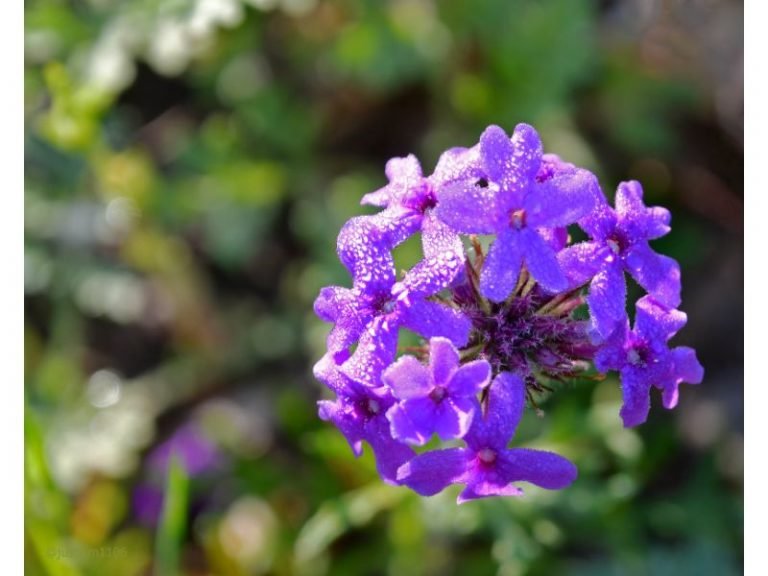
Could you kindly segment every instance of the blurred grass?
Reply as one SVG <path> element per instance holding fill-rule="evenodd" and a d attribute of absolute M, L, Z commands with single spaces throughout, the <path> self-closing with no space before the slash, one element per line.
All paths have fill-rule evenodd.
<path fill-rule="evenodd" d="M 180 562 L 182 545 L 186 532 L 189 488 L 188 477 L 183 465 L 174 454 L 168 467 L 167 480 L 164 489 L 164 501 L 156 538 L 156 563 L 158 576 L 174 576 L 180 573 Z"/>
<path fill-rule="evenodd" d="M 25 4 L 25 395 L 26 561 L 29 574 L 69 575 L 210 574 L 565 574 L 733 574 L 741 572 L 743 467 L 741 341 L 741 194 L 743 161 L 739 117 L 737 27 L 722 27 L 737 6 L 727 2 L 660 10 L 659 3 L 553 0 L 548 2 L 371 0 L 162 0 L 96 1 L 34 0 Z M 340 433 L 316 418 L 315 401 L 326 393 L 311 377 L 311 363 L 321 355 L 328 327 L 314 317 L 311 304 L 321 285 L 349 283 L 335 252 L 335 237 L 346 218 L 368 211 L 358 205 L 362 195 L 382 185 L 388 157 L 416 152 L 428 173 L 443 148 L 472 144 L 489 122 L 511 128 L 522 120 L 538 126 L 547 149 L 597 172 L 608 196 L 621 179 L 640 178 L 649 199 L 673 210 L 673 232 L 656 246 L 682 262 L 685 306 L 691 323 L 677 343 L 695 345 L 708 374 L 704 385 L 683 391 L 680 408 L 671 414 L 655 405 L 649 423 L 637 431 L 620 428 L 618 382 L 577 382 L 544 402 L 544 419 L 527 413 L 518 436 L 520 443 L 560 451 L 579 465 L 579 480 L 567 491 L 552 493 L 530 487 L 523 498 L 455 506 L 455 489 L 427 500 L 380 482 L 369 450 L 357 461 Z M 182 446 L 188 474 L 158 457 L 167 446 Z M 417 241 L 397 249 L 401 268 L 420 258 Z"/>

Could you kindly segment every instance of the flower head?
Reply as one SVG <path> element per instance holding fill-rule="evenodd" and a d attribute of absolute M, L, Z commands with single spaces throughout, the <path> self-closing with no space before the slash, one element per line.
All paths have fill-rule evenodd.
<path fill-rule="evenodd" d="M 352 218 L 342 229 L 337 240 L 338 256 L 351 275 L 351 287 L 325 286 L 314 303 L 317 316 L 332 324 L 325 354 L 315 366 L 315 376 L 335 394 L 335 399 L 319 401 L 319 417 L 338 426 L 358 456 L 365 441 L 372 447 L 380 474 L 386 482 L 403 484 L 423 495 L 432 495 L 455 483 L 465 485 L 458 502 L 491 496 L 521 494 L 516 482 L 526 481 L 548 489 L 564 488 L 576 478 L 576 468 L 566 459 L 550 452 L 508 447 L 528 399 L 535 407 L 538 394 L 555 392 L 559 384 L 590 374 L 592 363 L 600 372 L 619 371 L 625 400 L 620 413 L 627 427 L 646 420 L 651 386 L 661 388 L 665 407 L 677 405 L 679 383 L 699 383 L 704 374 L 692 348 L 668 348 L 667 341 L 685 324 L 685 315 L 679 311 L 680 273 L 677 262 L 650 249 L 647 242 L 669 231 L 669 212 L 644 206 L 638 182 L 620 184 L 614 209 L 608 205 L 593 173 L 546 153 L 534 128 L 520 123 L 510 139 L 497 125 L 486 129 L 475 146 L 444 151 L 433 173 L 426 177 L 414 155 L 391 159 L 386 165 L 387 185 L 363 197 L 363 203 L 382 208 L 377 214 Z M 421 234 L 422 260 L 397 276 L 392 251 L 413 234 Z M 634 328 L 629 330 L 624 273 L 628 271 L 649 294 L 638 301 Z M 398 351 L 402 328 L 421 336 L 421 344 Z M 586 231 L 590 240 L 572 245 L 567 228 L 575 222 Z M 461 442 L 464 447 L 427 448 L 435 434 L 441 441 Z M 489 245 L 476 235 L 493 235 Z"/>

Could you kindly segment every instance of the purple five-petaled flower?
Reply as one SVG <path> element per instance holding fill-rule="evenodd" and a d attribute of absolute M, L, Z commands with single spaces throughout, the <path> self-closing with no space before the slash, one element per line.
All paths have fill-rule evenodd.
<path fill-rule="evenodd" d="M 594 365 L 601 371 L 616 370 L 620 371 L 623 397 L 623 404 L 620 414 L 626 427 L 631 427 L 645 422 L 650 408 L 650 390 L 653 385 L 662 390 L 663 405 L 669 409 L 674 408 L 678 400 L 678 388 L 680 383 L 699 384 L 703 377 L 703 369 L 696 357 L 695 351 L 688 347 L 668 348 L 667 341 L 686 324 L 687 318 L 684 312 L 667 308 L 647 295 L 637 301 L 634 329 L 630 331 L 628 320 L 610 336 L 597 352 Z"/>
<path fill-rule="evenodd" d="M 333 286 L 323 288 L 315 302 L 315 311 L 320 318 L 335 324 L 328 338 L 329 353 L 339 354 L 357 342 L 357 347 L 353 355 L 341 366 L 341 370 L 351 379 L 373 387 L 379 386 L 380 373 L 395 359 L 399 328 L 404 327 L 426 338 L 439 335 L 447 337 L 459 347 L 466 342 L 470 328 L 469 322 L 460 311 L 426 299 L 450 284 L 463 268 L 463 248 L 460 241 L 445 231 L 445 226 L 429 214 L 426 219 L 422 233 L 425 260 L 408 272 L 402 281 L 396 282 L 394 263 L 387 242 L 381 239 L 381 232 L 368 220 L 358 218 L 351 221 L 343 228 L 338 240 L 340 257 L 353 276 L 353 288 Z"/>
<path fill-rule="evenodd" d="M 433 495 L 441 491 L 450 484 L 458 483 L 466 486 L 458 497 L 458 504 L 473 499 L 502 495 L 519 495 L 523 492 L 514 482 L 524 481 L 549 489 L 559 489 L 570 485 L 577 476 L 576 467 L 565 458 L 551 452 L 529 449 L 511 449 L 507 446 L 515 431 L 522 416 L 525 402 L 525 386 L 519 376 L 503 371 L 493 381 L 490 388 L 486 413 L 475 418 L 468 432 L 463 438 L 467 448 L 451 448 L 422 453 L 400 467 L 397 476 L 400 481 L 422 495 Z"/>
<path fill-rule="evenodd" d="M 670 212 L 662 207 L 646 207 L 642 201 L 643 193 L 641 185 L 635 181 L 620 183 L 616 194 L 614 211 L 603 201 L 595 212 L 578 223 L 591 235 L 591 240 L 568 247 L 559 254 L 559 259 L 570 280 L 577 285 L 591 278 L 589 295 L 587 299 L 593 324 L 600 337 L 606 337 L 627 318 L 626 307 L 626 286 L 624 271 L 628 272 L 645 290 L 659 302 L 671 308 L 680 305 L 680 267 L 674 259 L 655 253 L 647 242 L 669 233 Z"/>
<path fill-rule="evenodd" d="M 448 339 L 437 337 L 430 340 L 430 358 L 428 367 L 423 365 L 413 356 L 403 356 L 386 369 L 382 376 L 383 383 L 391 389 L 392 393 L 399 401 L 391 407 L 387 413 L 393 437 L 402 441 L 418 445 L 424 445 L 435 431 L 442 441 L 464 437 L 479 407 L 477 395 L 491 380 L 491 366 L 486 360 L 476 360 L 460 365 L 459 352 Z"/>
<path fill-rule="evenodd" d="M 555 250 L 542 236 L 541 228 L 560 228 L 571 224 L 590 213 L 598 201 L 599 186 L 592 173 L 565 163 L 549 165 L 543 178 L 539 177 L 542 160 L 542 144 L 536 131 L 530 125 L 518 124 L 511 139 L 497 126 L 488 127 L 480 138 L 480 160 L 485 176 L 453 182 L 438 192 L 437 214 L 439 218 L 462 233 L 497 234 L 483 265 L 480 284 L 483 295 L 496 302 L 505 300 L 515 287 L 523 264 L 538 283 L 548 292 L 557 292 L 567 288 L 567 280 L 558 263 Z"/>

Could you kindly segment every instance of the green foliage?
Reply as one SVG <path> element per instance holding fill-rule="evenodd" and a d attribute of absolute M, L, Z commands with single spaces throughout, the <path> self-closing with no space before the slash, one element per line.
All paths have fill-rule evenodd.
<path fill-rule="evenodd" d="M 186 529 L 189 500 L 188 494 L 189 488 L 189 480 L 183 464 L 174 456 L 170 463 L 165 486 L 162 512 L 156 538 L 156 563 L 158 576 L 173 576 L 179 573 L 180 565 L 181 549 Z"/>

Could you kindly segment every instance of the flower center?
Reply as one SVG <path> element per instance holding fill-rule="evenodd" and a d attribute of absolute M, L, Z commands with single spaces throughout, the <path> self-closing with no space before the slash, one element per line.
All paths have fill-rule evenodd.
<path fill-rule="evenodd" d="M 372 307 L 380 315 L 386 315 L 390 314 L 395 311 L 397 304 L 397 294 L 392 294 L 384 296 L 383 295 L 375 300 Z"/>
<path fill-rule="evenodd" d="M 493 463 L 496 459 L 497 455 L 495 451 L 489 448 L 484 448 L 478 452 L 478 457 L 481 462 L 486 463 L 484 464 L 489 464 Z"/>
<path fill-rule="evenodd" d="M 436 386 L 430 393 L 429 396 L 433 401 L 437 402 L 441 402 L 446 395 L 446 391 L 444 387 L 440 386 Z"/>
<path fill-rule="evenodd" d="M 519 230 L 525 226 L 526 222 L 526 213 L 524 209 L 518 209 L 510 212 L 510 216 L 509 220 L 512 227 Z"/>
<path fill-rule="evenodd" d="M 367 402 L 367 409 L 369 413 L 373 415 L 378 414 L 381 408 L 380 404 L 376 399 L 370 398 Z"/>
<path fill-rule="evenodd" d="M 644 344 L 634 346 L 627 351 L 627 361 L 631 364 L 635 366 L 644 366 L 648 364 L 649 356 L 649 351 Z"/>
<path fill-rule="evenodd" d="M 606 243 L 613 253 L 617 255 L 620 253 L 621 249 L 619 242 L 615 239 L 611 238 L 606 241 Z"/>
<path fill-rule="evenodd" d="M 434 192 L 428 184 L 423 181 L 421 184 L 410 189 L 403 201 L 403 204 L 408 207 L 423 213 L 436 206 L 437 202 Z"/>

